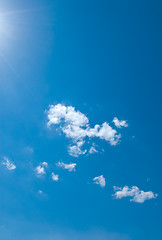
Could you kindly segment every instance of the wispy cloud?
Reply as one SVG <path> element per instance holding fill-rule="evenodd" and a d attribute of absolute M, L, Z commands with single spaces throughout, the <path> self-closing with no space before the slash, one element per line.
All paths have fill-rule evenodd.
<path fill-rule="evenodd" d="M 49 233 L 35 234 L 34 236 L 30 236 L 30 239 L 33 240 L 37 239 L 42 240 L 46 239 L 47 240 L 131 240 L 131 238 L 127 235 L 116 233 L 107 232 L 103 230 L 99 230 L 80 232 L 72 230 L 65 230 L 63 229 L 59 231 L 56 230 L 52 232 L 54 233 Z M 26 240 L 26 238 L 24 239 Z"/>
<path fill-rule="evenodd" d="M 16 165 L 13 164 L 7 157 L 3 157 L 3 159 L 2 164 L 6 166 L 8 170 L 15 170 L 16 169 Z"/>
<path fill-rule="evenodd" d="M 74 171 L 75 171 L 76 163 L 71 163 L 67 164 L 59 161 L 56 165 L 59 167 L 64 168 L 62 169 L 67 169 L 69 172 Z"/>
<path fill-rule="evenodd" d="M 48 198 L 48 194 L 43 191 L 39 189 L 37 192 L 36 196 L 43 200 L 44 198 L 44 200 Z"/>
<path fill-rule="evenodd" d="M 130 201 L 133 201 L 138 203 L 142 203 L 146 201 L 147 200 L 149 200 L 157 197 L 157 194 L 155 194 L 151 191 L 145 192 L 144 191 L 139 189 L 137 186 L 133 186 L 129 188 L 130 187 L 126 186 L 122 188 L 121 188 L 114 186 L 115 195 L 114 193 L 114 195 L 116 199 L 120 199 L 126 197 L 131 197 Z"/>
<path fill-rule="evenodd" d="M 119 128 L 124 127 L 128 127 L 128 125 L 126 121 L 124 120 L 120 120 L 116 117 L 114 117 L 113 121 L 116 127 Z"/>
<path fill-rule="evenodd" d="M 89 148 L 89 153 L 91 154 L 96 153 L 99 151 L 97 150 L 96 150 L 95 146 L 91 146 L 90 150 Z"/>
<path fill-rule="evenodd" d="M 58 105 L 50 105 L 48 111 L 46 111 L 48 120 L 47 125 L 49 127 L 52 125 L 59 125 L 60 128 L 67 138 L 68 138 L 72 139 L 75 143 L 75 145 L 69 147 L 68 151 L 70 155 L 77 157 L 82 154 L 86 154 L 84 153 L 86 152 L 81 150 L 82 143 L 84 143 L 83 139 L 87 138 L 92 138 L 96 137 L 104 140 L 110 143 L 110 145 L 116 145 L 119 141 L 121 137 L 121 134 L 118 134 L 117 131 L 110 126 L 109 123 L 105 122 L 101 125 L 96 124 L 93 129 L 90 127 L 89 120 L 86 115 L 82 113 L 79 111 L 75 110 L 75 108 L 71 106 L 67 106 L 60 104 L 56 104 Z"/>
<path fill-rule="evenodd" d="M 101 176 L 96 177 L 93 179 L 94 183 L 99 185 L 100 187 L 104 188 L 106 186 L 106 182 L 104 177 L 102 176 L 104 175 L 99 175 Z"/>
<path fill-rule="evenodd" d="M 42 190 L 38 190 L 38 194 L 42 195 L 43 193 L 43 191 Z"/>
<path fill-rule="evenodd" d="M 85 231 L 78 230 L 74 229 L 70 229 L 66 227 L 59 228 L 56 226 L 51 224 L 51 225 L 46 222 L 46 223 L 39 224 L 41 223 L 34 223 L 31 221 L 29 222 L 25 220 L 26 221 L 19 221 L 16 219 L 9 219 L 8 223 L 3 228 L 1 225 L 0 231 L 1 239 L 13 240 L 13 236 L 17 235 L 16 236 L 16 239 L 19 240 L 38 240 L 36 239 L 43 240 L 131 240 L 131 238 L 126 234 L 122 234 L 113 232 L 109 232 L 105 230 L 100 228 L 88 229 Z M 32 229 L 32 231 L 26 231 L 26 229 Z M 43 196 L 45 196 L 46 197 L 47 196 L 43 194 Z M 42 198 L 42 195 L 38 195 L 41 196 Z"/>
<path fill-rule="evenodd" d="M 27 153 L 32 154 L 34 153 L 34 149 L 32 147 L 28 146 L 25 148 L 25 149 Z"/>

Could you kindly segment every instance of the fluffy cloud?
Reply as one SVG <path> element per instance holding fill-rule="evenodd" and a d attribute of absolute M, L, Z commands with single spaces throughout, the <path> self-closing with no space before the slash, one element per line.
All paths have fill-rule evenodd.
<path fill-rule="evenodd" d="M 42 165 L 46 167 L 48 167 L 48 163 L 47 162 L 43 162 Z"/>
<path fill-rule="evenodd" d="M 46 173 L 45 168 L 49 167 L 48 166 L 48 163 L 46 162 L 41 163 L 39 166 L 38 165 L 35 169 L 35 171 L 38 176 L 45 175 Z"/>
<path fill-rule="evenodd" d="M 2 164 L 6 166 L 8 170 L 12 170 L 16 169 L 16 165 L 13 164 L 7 157 L 3 157 L 3 159 Z"/>
<path fill-rule="evenodd" d="M 50 108 L 48 112 L 47 110 L 48 116 L 48 120 L 49 118 L 48 125 L 49 126 L 53 124 L 57 124 L 61 123 L 61 120 L 63 120 L 67 123 L 74 126 L 84 126 L 89 123 L 89 121 L 87 117 L 85 115 L 78 111 L 75 111 L 75 108 L 71 106 L 67 106 L 67 107 L 61 104 L 56 104 L 58 105 L 50 105 Z"/>
<path fill-rule="evenodd" d="M 75 171 L 76 163 L 72 163 L 68 164 L 62 162 L 58 162 L 56 165 L 59 167 L 64 168 L 62 169 L 66 169 L 71 172 L 71 171 Z"/>
<path fill-rule="evenodd" d="M 114 117 L 113 121 L 116 127 L 119 128 L 124 127 L 128 127 L 128 125 L 125 120 L 120 120 L 116 117 Z"/>
<path fill-rule="evenodd" d="M 126 197 L 131 197 L 130 201 L 133 201 L 139 203 L 143 203 L 144 201 L 152 199 L 157 197 L 157 194 L 155 194 L 151 191 L 145 192 L 141 190 L 136 186 L 132 186 L 130 189 L 128 186 L 126 186 L 122 188 L 116 187 L 114 187 L 115 194 L 114 195 L 116 199 L 120 199 Z"/>
<path fill-rule="evenodd" d="M 57 174 L 52 173 L 52 176 L 51 174 L 52 178 L 53 181 L 58 181 L 59 179 L 59 175 Z"/>
<path fill-rule="evenodd" d="M 105 177 L 104 179 L 103 175 L 96 177 L 93 179 L 94 183 L 100 185 L 100 187 L 104 188 L 106 184 Z"/>
<path fill-rule="evenodd" d="M 37 174 L 38 175 L 42 175 L 46 174 L 45 168 L 42 166 L 37 166 L 35 169 L 35 170 Z"/>
<path fill-rule="evenodd" d="M 117 131 L 110 126 L 109 123 L 105 122 L 101 125 L 96 124 L 93 129 L 90 127 L 89 120 L 84 114 L 79 111 L 76 111 L 74 107 L 70 106 L 65 106 L 61 104 L 56 104 L 58 105 L 50 105 L 48 111 L 46 111 L 48 120 L 47 125 L 49 127 L 52 125 L 58 125 L 59 123 L 59 126 L 66 137 L 72 139 L 76 144 L 73 146 L 69 147 L 68 151 L 70 155 L 77 157 L 81 154 L 85 154 L 85 151 L 82 151 L 80 147 L 83 145 L 84 141 L 82 140 L 86 138 L 86 137 L 91 138 L 97 137 L 106 141 L 110 143 L 110 145 L 116 145 L 119 141 L 121 137 L 121 135 L 117 133 Z"/>

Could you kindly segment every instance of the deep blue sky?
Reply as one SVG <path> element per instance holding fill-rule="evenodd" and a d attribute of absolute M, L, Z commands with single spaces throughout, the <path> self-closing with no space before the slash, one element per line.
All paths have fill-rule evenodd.
<path fill-rule="evenodd" d="M 0 11 L 0 113 L 0 152 L 1 162 L 4 156 L 8 157 L 16 166 L 15 171 L 9 171 L 4 165 L 0 165 L 0 234 L 2 240 L 18 240 L 22 239 L 41 240 L 69 240 L 73 239 L 114 240 L 149 240 L 162 238 L 161 227 L 161 192 L 162 150 L 161 146 L 162 126 L 161 93 L 162 85 L 161 81 L 162 77 L 162 33 L 161 29 L 162 21 L 162 1 L 105 1 L 43 0 L 13 1 L 5 0 Z M 111 147 L 107 142 L 97 139 L 96 143 L 104 152 L 76 158 L 68 155 L 67 147 L 70 142 L 63 133 L 58 133 L 55 128 L 47 129 L 47 115 L 45 111 L 49 105 L 58 103 L 73 106 L 88 117 L 92 127 L 96 124 L 101 124 L 106 121 L 110 123 L 114 117 L 127 120 L 129 127 L 119 131 L 122 135 L 120 144 Z M 129 198 L 119 199 L 112 198 L 113 186 L 125 187 L 125 185 L 136 186 L 145 191 L 152 191 L 158 194 L 157 199 L 152 199 L 141 204 L 129 201 Z M 48 162 L 49 166 L 46 176 L 39 178 L 35 175 L 34 168 L 43 161 Z M 56 167 L 57 161 L 72 162 L 77 162 L 76 172 L 70 172 Z M 91 182 L 93 178 L 102 174 L 106 179 L 107 186 L 103 189 Z M 52 171 L 59 174 L 60 178 L 59 182 L 53 182 L 50 175 Z M 37 190 L 42 190 L 44 194 L 39 194 Z"/>

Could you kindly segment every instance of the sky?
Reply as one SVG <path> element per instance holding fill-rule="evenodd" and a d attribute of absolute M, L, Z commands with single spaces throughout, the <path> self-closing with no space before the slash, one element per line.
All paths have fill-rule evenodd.
<path fill-rule="evenodd" d="M 161 226 L 161 218 L 162 210 L 161 201 L 162 165 L 161 161 L 162 153 L 161 143 L 162 127 L 161 93 L 162 35 L 161 27 L 162 23 L 162 1 L 134 1 L 84 0 L 80 1 L 68 0 L 40 0 L 16 1 L 7 0 L 1 3 L 0 16 L 0 134 L 0 230 L 1 240 L 38 240 L 143 240 L 162 239 Z"/>

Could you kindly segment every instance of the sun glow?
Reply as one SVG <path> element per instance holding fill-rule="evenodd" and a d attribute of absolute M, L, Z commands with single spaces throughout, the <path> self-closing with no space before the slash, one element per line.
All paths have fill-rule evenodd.
<path fill-rule="evenodd" d="M 8 41 L 12 40 L 10 39 L 15 39 L 16 35 L 16 29 L 13 23 L 13 20 L 11 16 L 7 16 L 7 12 L 6 14 L 4 13 L 2 14 L 1 12 L 0 17 L 0 46 L 1 50 L 3 45 L 3 51 L 6 45 L 8 45 Z"/>
<path fill-rule="evenodd" d="M 38 22 L 35 24 L 39 25 L 38 21 L 39 17 L 37 17 L 40 12 L 46 9 L 45 7 L 43 8 L 26 9 L 12 10 L 6 10 L 1 9 L 0 16 L 0 46 L 8 44 L 8 41 L 13 40 L 20 40 L 20 38 L 24 37 L 24 34 L 25 30 L 28 32 L 32 29 L 33 23 L 34 25 L 36 20 Z"/>
<path fill-rule="evenodd" d="M 1 14 L 0 15 L 0 34 L 2 35 L 5 31 L 6 25 L 5 21 L 5 17 Z M 1 36 L 0 35 L 0 37 L 1 37 Z"/>
<path fill-rule="evenodd" d="M 17 87 L 20 83 L 28 92 L 38 103 L 37 97 L 33 94 L 31 89 L 27 82 L 20 75 L 25 73 L 26 68 L 21 71 L 20 68 L 20 63 L 24 67 L 28 63 L 27 67 L 32 69 L 34 63 L 33 56 L 36 60 L 38 54 L 41 55 L 45 52 L 50 45 L 53 40 L 53 15 L 51 15 L 51 11 L 53 7 L 49 6 L 44 6 L 37 8 L 34 3 L 34 8 L 31 7 L 32 4 L 27 2 L 19 5 L 24 6 L 24 9 L 21 8 L 17 9 L 18 5 L 11 1 L 10 7 L 5 3 L 1 4 L 0 15 L 0 72 L 14 77 L 15 81 L 11 84 L 17 83 Z M 2 80 L 4 85 L 6 84 L 8 85 L 6 78 L 1 78 L 0 83 L 2 86 Z"/>

